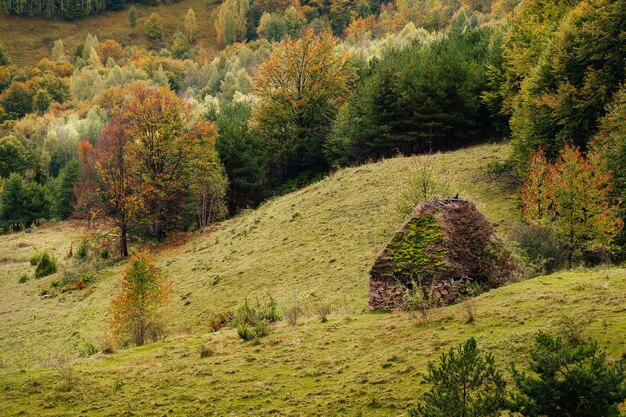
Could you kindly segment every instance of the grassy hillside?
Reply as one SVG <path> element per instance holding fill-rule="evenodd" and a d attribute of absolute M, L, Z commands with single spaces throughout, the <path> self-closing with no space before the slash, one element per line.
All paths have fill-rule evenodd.
<path fill-rule="evenodd" d="M 193 8 L 196 14 L 198 27 L 195 44 L 208 49 L 215 48 L 215 35 L 213 27 L 214 16 L 218 3 L 204 0 L 182 0 L 168 4 L 162 4 L 157 6 L 135 5 L 138 10 L 138 26 L 133 34 L 128 23 L 128 14 L 129 6 L 119 11 L 109 11 L 77 21 L 66 21 L 59 19 L 49 19 L 9 16 L 0 12 L 0 41 L 8 51 L 13 63 L 19 66 L 31 65 L 46 57 L 50 57 L 53 44 L 57 39 L 63 39 L 67 54 L 72 54 L 77 46 L 83 42 L 87 33 L 96 34 L 99 40 L 114 39 L 124 45 L 134 44 L 143 47 L 154 47 L 170 43 L 173 34 L 177 31 L 183 31 L 183 21 L 188 9 Z M 152 12 L 158 13 L 165 28 L 165 35 L 162 42 L 151 41 L 144 33 L 144 23 Z"/>
<path fill-rule="evenodd" d="M 339 171 L 325 180 L 299 191 L 266 203 L 258 209 L 241 215 L 191 238 L 186 244 L 160 250 L 158 258 L 166 274 L 173 282 L 177 296 L 172 309 L 174 331 L 202 330 L 215 312 L 236 306 L 246 297 L 264 297 L 270 292 L 283 307 L 297 299 L 311 303 L 331 302 L 353 312 L 367 309 L 368 272 L 375 258 L 402 219 L 390 225 L 398 198 L 409 171 L 416 164 L 417 158 L 396 158 L 374 164 Z M 30 233 L 22 233 L 0 237 L 7 262 L 0 264 L 0 294 L 7 299 L 0 306 L 0 312 L 6 319 L 0 321 L 0 361 L 32 364 L 45 358 L 54 342 L 57 349 L 66 348 L 76 351 L 87 341 L 93 341 L 99 336 L 110 299 L 117 289 L 117 281 L 123 269 L 122 265 L 102 271 L 98 283 L 87 291 L 65 294 L 55 299 L 44 300 L 38 296 L 40 287 L 50 287 L 50 282 L 61 277 L 62 271 L 53 276 L 19 285 L 19 276 L 34 272 L 28 261 L 29 255 L 50 247 L 62 262 L 72 243 L 76 246 L 83 231 L 72 225 L 60 224 Z M 504 234 L 514 221 L 516 211 L 514 195 L 489 179 L 483 169 L 488 162 L 506 157 L 506 146 L 486 145 L 461 151 L 434 155 L 432 165 L 439 173 L 456 178 L 452 191 L 477 201 L 479 206 Z M 28 353 L 4 348 L 5 343 L 22 345 Z"/>
<path fill-rule="evenodd" d="M 508 151 L 505 145 L 485 145 L 455 152 L 419 158 L 399 158 L 337 172 L 325 180 L 297 192 L 276 199 L 202 233 L 190 236 L 188 242 L 159 248 L 157 257 L 177 293 L 171 307 L 171 328 L 168 340 L 140 348 L 122 349 L 112 355 L 81 356 L 101 335 L 109 301 L 115 292 L 123 264 L 104 270 L 95 284 L 88 289 L 49 299 L 39 297 L 39 290 L 63 274 L 19 284 L 18 279 L 25 272 L 32 274 L 28 255 L 47 247 L 62 257 L 83 232 L 71 224 L 59 224 L 24 233 L 0 237 L 3 252 L 0 267 L 0 376 L 0 400 L 7 415 L 164 415 L 349 415 L 398 416 L 424 387 L 420 382 L 427 362 L 448 347 L 474 335 L 485 348 L 493 349 L 500 360 L 525 359 L 524 345 L 538 329 L 554 328 L 563 315 L 595 314 L 602 318 L 589 328 L 613 357 L 626 353 L 622 335 L 626 329 L 626 282 L 623 269 L 562 274 L 515 283 L 484 295 L 478 301 L 478 323 L 466 325 L 462 305 L 441 309 L 431 324 L 423 325 L 407 314 L 367 314 L 368 269 L 393 231 L 394 208 L 407 174 L 420 158 L 429 158 L 438 173 L 453 177 L 452 192 L 474 200 L 505 238 L 517 220 L 515 192 L 504 188 L 484 173 L 488 163 L 503 159 Z M 308 308 L 322 302 L 334 305 L 329 323 L 319 323 L 312 314 L 295 328 L 280 322 L 260 345 L 241 342 L 233 329 L 209 334 L 208 321 L 215 312 L 236 307 L 246 297 L 263 297 L 270 292 L 283 310 L 296 301 Z M 57 372 L 50 367 L 49 358 L 60 353 L 76 358 L 77 389 L 63 393 Z M 201 359 L 197 351 L 202 341 L 216 352 L 210 357 Z"/>
<path fill-rule="evenodd" d="M 146 416 L 177 415 L 255 416 L 264 415 L 323 416 L 398 416 L 419 397 L 425 386 L 421 383 L 427 361 L 435 359 L 444 350 L 472 336 L 477 337 L 480 347 L 492 350 L 503 369 L 513 360 L 519 363 L 527 359 L 526 345 L 538 329 L 554 330 L 564 315 L 602 317 L 587 329 L 614 358 L 626 352 L 623 336 L 626 326 L 623 316 L 626 311 L 626 269 L 597 272 L 559 274 L 513 284 L 481 296 L 478 300 L 478 318 L 476 324 L 466 324 L 461 305 L 441 309 L 433 321 L 425 326 L 407 314 L 388 314 L 334 315 L 324 324 L 311 320 L 294 328 L 281 323 L 258 345 L 242 342 L 233 330 L 183 335 L 140 348 L 121 350 L 112 355 L 99 354 L 78 360 L 75 369 L 78 380 L 75 392 L 62 392 L 63 381 L 54 370 L 44 367 L 23 372 L 8 362 L 0 372 L 0 378 L 5 381 L 0 393 L 5 415 L 139 415 Z M 202 342 L 214 349 L 213 357 L 200 358 L 198 348 Z"/>

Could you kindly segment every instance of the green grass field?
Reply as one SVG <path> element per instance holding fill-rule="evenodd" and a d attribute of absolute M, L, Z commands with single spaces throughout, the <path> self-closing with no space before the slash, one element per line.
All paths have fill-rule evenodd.
<path fill-rule="evenodd" d="M 198 0 L 182 0 L 174 3 L 151 6 L 137 4 L 139 18 L 137 27 L 133 34 L 128 22 L 128 7 L 119 11 L 109 11 L 77 21 L 66 21 L 59 19 L 48 19 L 12 16 L 0 13 L 0 44 L 4 45 L 9 52 L 12 62 L 20 67 L 36 64 L 42 57 L 50 57 L 54 41 L 62 39 L 65 45 L 66 53 L 72 54 L 77 46 L 83 42 L 87 33 L 95 34 L 99 40 L 115 39 L 124 46 L 133 44 L 142 47 L 159 47 L 169 45 L 175 31 L 183 31 L 183 21 L 189 8 L 193 8 L 196 14 L 198 27 L 194 46 L 199 46 L 211 50 L 216 50 L 213 23 L 218 4 L 212 1 Z M 165 34 L 161 42 L 151 41 L 144 33 L 144 23 L 152 12 L 158 13 L 165 28 Z"/>
<path fill-rule="evenodd" d="M 474 335 L 484 349 L 492 350 L 504 368 L 512 361 L 525 362 L 528 343 L 539 329 L 556 330 L 562 317 L 596 316 L 588 331 L 614 359 L 625 354 L 626 269 L 589 270 L 561 273 L 511 284 L 483 295 L 477 301 L 477 322 L 467 325 L 462 304 L 437 310 L 427 325 L 407 313 L 369 313 L 367 308 L 368 270 L 398 224 L 394 208 L 411 166 L 428 158 L 438 173 L 452 177 L 452 192 L 475 201 L 505 239 L 519 220 L 515 190 L 502 186 L 485 172 L 487 164 L 506 158 L 506 145 L 485 145 L 429 157 L 394 158 L 375 164 L 342 170 L 309 187 L 274 200 L 201 233 L 193 234 L 186 243 L 158 249 L 157 258 L 176 291 L 170 310 L 169 336 L 163 341 L 143 347 L 119 349 L 113 354 L 84 355 L 89 345 L 97 345 L 124 265 L 116 265 L 101 272 L 98 281 L 87 289 L 44 300 L 38 293 L 62 274 L 65 253 L 85 231 L 66 223 L 46 226 L 33 231 L 0 237 L 0 380 L 1 415 L 190 415 L 399 416 L 426 387 L 421 381 L 427 363 L 449 348 Z M 283 311 L 297 301 L 308 313 L 296 327 L 280 321 L 258 345 L 240 340 L 232 328 L 210 333 L 208 322 L 215 312 L 234 308 L 246 298 L 262 297 L 272 293 Z M 19 284 L 20 275 L 33 272 L 27 257 L 47 247 L 61 259 L 61 271 L 54 276 Z M 63 379 L 50 364 L 50 358 L 60 354 L 71 357 L 77 381 L 74 391 L 63 391 Z M 334 306 L 328 323 L 320 323 L 312 309 L 323 302 Z M 211 357 L 201 358 L 198 350 L 202 343 L 215 351 Z"/>

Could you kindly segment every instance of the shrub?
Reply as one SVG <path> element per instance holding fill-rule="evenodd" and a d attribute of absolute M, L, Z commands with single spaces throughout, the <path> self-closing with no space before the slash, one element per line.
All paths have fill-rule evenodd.
<path fill-rule="evenodd" d="M 514 237 L 525 256 L 537 273 L 551 273 L 567 265 L 568 257 L 568 251 L 566 247 L 550 229 L 535 225 L 528 224 L 518 227 L 514 232 Z"/>
<path fill-rule="evenodd" d="M 287 320 L 288 324 L 292 326 L 296 326 L 300 317 L 304 314 L 304 310 L 296 298 L 294 301 L 293 305 L 284 311 L 283 316 L 284 319 Z"/>
<path fill-rule="evenodd" d="M 321 323 L 325 323 L 328 321 L 328 317 L 332 312 L 332 306 L 329 304 L 324 303 L 319 305 L 315 308 L 315 311 L 319 318 Z"/>
<path fill-rule="evenodd" d="M 428 368 L 428 376 L 424 379 L 433 386 L 427 393 L 423 395 L 421 403 L 415 408 L 408 410 L 408 417 L 439 417 L 452 416 L 479 417 L 499 416 L 501 410 L 506 409 L 506 383 L 500 373 L 496 368 L 494 359 L 491 354 L 481 355 L 478 349 L 476 341 L 473 337 L 455 349 L 451 348 L 449 352 L 441 354 L 439 366 L 429 361 Z"/>
<path fill-rule="evenodd" d="M 133 256 L 130 261 L 123 278 L 120 283 L 121 293 L 111 301 L 112 327 L 119 338 L 129 337 L 138 346 L 143 345 L 147 339 L 157 340 L 162 336 L 164 325 L 161 312 L 163 306 L 168 300 L 171 292 L 170 284 L 166 282 L 161 271 L 155 264 L 154 260 L 146 250 Z"/>
<path fill-rule="evenodd" d="M 90 342 L 85 342 L 85 343 L 83 347 L 80 352 L 81 357 L 88 357 L 94 355 L 99 351 L 97 346 L 94 344 Z"/>
<path fill-rule="evenodd" d="M 428 323 L 429 321 L 431 310 L 437 305 L 437 301 L 433 295 L 433 290 L 432 286 L 428 289 L 422 286 L 421 282 L 412 281 L 404 290 L 402 308 L 404 311 L 417 312 L 422 323 Z"/>
<path fill-rule="evenodd" d="M 209 326 L 213 331 L 217 331 L 221 329 L 232 322 L 233 318 L 233 312 L 229 310 L 225 310 L 227 311 L 222 311 L 215 314 L 209 318 Z"/>
<path fill-rule="evenodd" d="M 214 349 L 209 346 L 203 342 L 202 342 L 199 347 L 198 351 L 201 358 L 205 358 L 214 355 L 215 352 Z"/>
<path fill-rule="evenodd" d="M 583 344 L 586 340 L 585 333 L 586 328 L 596 320 L 596 317 L 592 314 L 587 313 L 586 315 L 575 317 L 564 315 L 559 321 L 559 334 L 564 337 L 568 344 L 573 345 Z"/>
<path fill-rule="evenodd" d="M 75 370 L 72 363 L 66 356 L 62 355 L 57 355 L 56 357 L 52 358 L 51 363 L 52 367 L 56 370 L 63 383 L 62 388 L 60 388 L 64 391 L 71 391 L 75 388 L 76 382 Z"/>
<path fill-rule="evenodd" d="M 44 252 L 39 260 L 36 265 L 35 274 L 35 278 L 41 278 L 53 274 L 57 272 L 57 263 L 56 258 L 46 252 Z"/>
<path fill-rule="evenodd" d="M 88 240 L 87 239 L 83 239 L 80 243 L 78 248 L 74 256 L 74 258 L 77 262 L 81 263 L 86 261 L 89 260 L 90 254 L 90 245 Z"/>
<path fill-rule="evenodd" d="M 263 304 L 257 299 L 255 304 L 250 304 L 246 298 L 243 305 L 238 308 L 234 314 L 232 324 L 236 328 L 239 335 L 242 339 L 247 341 L 252 340 L 256 341 L 262 337 L 266 336 L 269 332 L 269 324 L 280 320 L 280 314 L 278 313 L 276 304 L 273 298 L 269 295 L 269 300 Z"/>
<path fill-rule="evenodd" d="M 267 322 L 263 321 L 259 321 L 253 324 L 243 323 L 238 324 L 236 329 L 238 334 L 240 338 L 246 341 L 253 341 L 258 342 L 259 339 L 268 335 L 269 333 L 269 327 Z"/>
<path fill-rule="evenodd" d="M 86 285 L 96 280 L 97 275 L 96 272 L 92 271 L 86 271 L 80 273 L 78 279 L 84 283 Z"/>
<path fill-rule="evenodd" d="M 406 218 L 414 209 L 418 204 L 427 200 L 433 197 L 438 197 L 443 198 L 449 196 L 451 192 L 450 179 L 437 173 L 428 159 L 420 159 L 410 170 L 404 183 L 402 191 L 396 205 L 396 211 L 400 219 Z"/>
<path fill-rule="evenodd" d="M 100 259 L 106 260 L 109 259 L 110 255 L 110 252 L 108 248 L 106 247 L 105 247 L 100 250 Z"/>
<path fill-rule="evenodd" d="M 601 353 L 596 342 L 584 342 L 572 345 L 566 343 L 560 338 L 541 332 L 536 336 L 534 348 L 531 352 L 530 374 L 520 372 L 513 366 L 513 378 L 521 395 L 516 398 L 515 410 L 527 416 L 562 416 L 595 417 L 599 416 L 616 417 L 620 415 L 618 406 L 626 398 L 625 371 L 622 363 L 611 365 L 607 364 L 605 354 Z"/>
<path fill-rule="evenodd" d="M 109 331 L 105 331 L 99 339 L 100 351 L 105 354 L 110 354 L 114 353 L 115 342 L 114 338 Z"/>
<path fill-rule="evenodd" d="M 19 279 L 19 283 L 21 284 L 25 283 L 29 281 L 29 276 L 27 274 L 23 274 Z"/>
<path fill-rule="evenodd" d="M 462 307 L 463 311 L 465 312 L 467 317 L 466 322 L 468 324 L 474 323 L 476 319 L 477 315 L 477 303 L 475 299 L 473 298 L 468 298 L 463 302 Z"/>

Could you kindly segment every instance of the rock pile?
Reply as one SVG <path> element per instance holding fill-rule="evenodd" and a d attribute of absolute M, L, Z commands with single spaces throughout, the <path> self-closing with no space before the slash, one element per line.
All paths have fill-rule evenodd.
<path fill-rule="evenodd" d="M 430 293 L 438 305 L 446 305 L 454 303 L 468 292 L 469 288 L 468 284 L 476 283 L 487 289 L 497 286 L 507 279 L 514 270 L 514 266 L 510 256 L 496 236 L 492 226 L 471 201 L 456 198 L 438 199 L 434 198 L 418 205 L 378 257 L 370 272 L 369 306 L 373 309 L 401 307 L 406 289 L 420 286 L 423 291 Z"/>

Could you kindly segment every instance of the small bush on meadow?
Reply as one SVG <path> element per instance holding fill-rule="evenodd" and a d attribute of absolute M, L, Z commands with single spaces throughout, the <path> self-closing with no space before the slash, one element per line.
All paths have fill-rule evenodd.
<path fill-rule="evenodd" d="M 99 343 L 100 351 L 105 354 L 110 354 L 114 353 L 115 347 L 115 340 L 113 336 L 112 336 L 110 332 L 106 331 L 101 336 L 98 341 Z"/>
<path fill-rule="evenodd" d="M 70 391 L 74 390 L 77 382 L 74 365 L 71 360 L 64 355 L 60 354 L 53 358 L 52 358 L 50 362 L 52 367 L 55 369 L 63 384 L 61 388 L 62 391 Z"/>
<path fill-rule="evenodd" d="M 463 302 L 461 306 L 463 310 L 466 314 L 466 323 L 471 324 L 475 322 L 477 317 L 477 302 L 475 298 L 468 298 Z"/>
<path fill-rule="evenodd" d="M 328 321 L 328 317 L 332 312 L 332 307 L 330 304 L 324 303 L 317 306 L 316 305 L 315 311 L 320 320 L 321 323 L 325 323 Z"/>
<path fill-rule="evenodd" d="M 21 284 L 25 283 L 29 281 L 29 276 L 27 274 L 23 274 L 19 279 L 19 283 Z"/>
<path fill-rule="evenodd" d="M 215 353 L 214 349 L 207 344 L 203 342 L 199 345 L 198 351 L 200 358 L 204 358 L 209 357 L 215 354 Z"/>
<path fill-rule="evenodd" d="M 57 263 L 56 258 L 46 252 L 44 252 L 41 256 L 39 260 L 36 265 L 35 274 L 35 278 L 41 278 L 53 274 L 57 272 Z"/>
<path fill-rule="evenodd" d="M 108 248 L 106 247 L 105 247 L 100 250 L 100 254 L 99 255 L 101 260 L 108 260 L 110 257 L 110 252 Z"/>
<path fill-rule="evenodd" d="M 301 317 L 303 313 L 303 309 L 297 304 L 296 304 L 284 311 L 283 316 L 283 318 L 287 320 L 288 324 L 292 326 L 296 326 L 300 317 Z"/>
<path fill-rule="evenodd" d="M 233 312 L 229 310 L 221 311 L 217 313 L 210 317 L 208 322 L 209 326 L 212 331 L 217 331 L 223 328 L 232 322 L 233 318 Z"/>
<path fill-rule="evenodd" d="M 269 333 L 269 324 L 278 321 L 281 317 L 278 311 L 275 300 L 269 295 L 269 300 L 263 304 L 257 299 L 255 304 L 252 304 L 246 299 L 242 305 L 234 312 L 232 323 L 239 335 L 242 339 L 248 341 L 252 340 L 257 341 Z"/>
<path fill-rule="evenodd" d="M 74 255 L 74 258 L 76 262 L 81 263 L 88 261 L 90 257 L 90 245 L 88 240 L 86 239 L 82 239 L 76 252 Z"/>
<path fill-rule="evenodd" d="M 236 329 L 239 337 L 245 341 L 257 341 L 261 338 L 267 336 L 269 333 L 269 326 L 267 322 L 263 321 L 259 321 L 253 324 L 245 323 L 241 323 L 237 324 Z"/>
<path fill-rule="evenodd" d="M 549 274 L 567 265 L 569 252 L 564 243 L 560 241 L 556 235 L 549 229 L 534 225 L 524 225 L 517 228 L 514 233 L 514 237 L 525 256 L 537 273 L 545 273 Z"/>
<path fill-rule="evenodd" d="M 406 287 L 404 291 L 402 309 L 405 311 L 418 313 L 418 317 L 423 324 L 428 323 L 430 318 L 430 314 L 433 308 L 438 304 L 433 294 L 432 287 L 429 289 L 424 288 L 420 282 L 412 281 L 411 285 Z"/>

